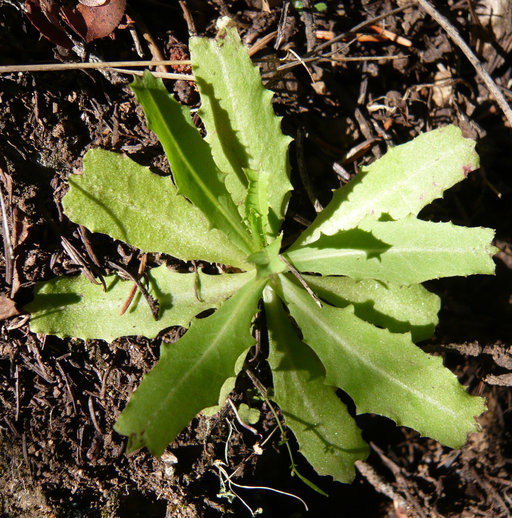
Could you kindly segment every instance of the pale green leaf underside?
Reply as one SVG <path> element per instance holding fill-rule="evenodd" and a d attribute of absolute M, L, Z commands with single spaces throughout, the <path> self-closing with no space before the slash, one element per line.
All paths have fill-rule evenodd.
<path fill-rule="evenodd" d="M 344 389 L 354 401 L 358 413 L 377 413 L 393 419 L 397 424 L 407 426 L 450 447 L 458 448 L 465 444 L 467 433 L 479 430 L 475 418 L 485 410 L 484 399 L 469 395 L 453 374 L 441 364 L 443 359 L 426 354 L 411 341 L 409 334 L 394 334 L 384 329 L 380 329 L 356 317 L 350 308 L 318 307 L 308 294 L 284 276 L 280 276 L 283 293 L 291 314 L 299 326 L 304 336 L 304 340 L 318 355 L 326 370 L 326 383 Z"/>
<path fill-rule="evenodd" d="M 369 451 L 354 420 L 349 414 L 346 407 L 335 394 L 336 388 L 324 384 L 325 372 L 318 358 L 310 348 L 299 340 L 279 300 L 270 288 L 266 288 L 264 296 L 266 317 L 269 331 L 269 362 L 272 368 L 274 391 L 272 398 L 280 407 L 285 418 L 285 423 L 293 432 L 299 444 L 301 452 L 320 475 L 331 475 L 335 480 L 349 484 L 355 476 L 354 462 L 367 456 Z"/>
<path fill-rule="evenodd" d="M 188 108 L 179 104 L 168 92 L 160 79 L 154 78 L 150 72 L 146 71 L 142 79 L 135 77 L 131 87 L 144 110 L 149 126 L 156 134 L 162 144 L 170 164 L 174 180 L 178 188 L 179 193 L 187 198 L 202 211 L 212 227 L 222 231 L 242 250 L 248 253 L 254 251 L 254 244 L 224 183 L 225 175 L 220 172 L 213 159 L 210 148 L 192 122 Z"/>
<path fill-rule="evenodd" d="M 159 457 L 165 448 L 196 414 L 205 408 L 217 404 L 220 391 L 225 381 L 234 374 L 235 364 L 241 353 L 255 343 L 251 333 L 251 322 L 256 311 L 265 281 L 254 280 L 244 286 L 228 300 L 209 318 L 194 320 L 190 328 L 180 340 L 173 344 L 162 344 L 160 360 L 150 373 L 145 376 L 140 386 L 132 395 L 130 401 L 115 425 L 116 431 L 129 437 L 128 444 L 129 452 L 145 446 L 155 455 Z"/>
<path fill-rule="evenodd" d="M 95 149 L 87 152 L 83 160 L 84 170 L 83 175 L 72 175 L 69 179 L 70 189 L 62 201 L 66 215 L 73 221 L 86 227 L 92 231 L 107 234 L 116 239 L 121 240 L 146 252 L 159 252 L 168 254 L 185 261 L 199 259 L 214 263 L 221 263 L 246 268 L 245 254 L 217 229 L 211 229 L 203 213 L 179 194 L 170 177 L 162 177 L 151 172 L 148 167 L 141 166 L 126 156 L 100 149 Z"/>
<path fill-rule="evenodd" d="M 287 254 L 289 259 L 299 271 L 312 272 L 328 275 L 345 275 L 357 279 L 370 278 L 403 285 L 418 283 L 428 280 L 452 276 L 465 276 L 473 274 L 493 274 L 495 266 L 492 257 L 496 250 L 490 244 L 494 236 L 493 229 L 460 227 L 449 223 L 436 223 L 419 220 L 410 215 L 399 221 L 377 221 L 372 218 L 368 218 L 361 222 L 358 228 L 341 232 L 332 236 L 321 236 L 319 240 L 304 247 L 292 251 Z"/>
<path fill-rule="evenodd" d="M 107 292 L 103 291 L 102 287 L 92 284 L 84 277 L 62 277 L 40 284 L 36 287 L 34 300 L 25 308 L 31 315 L 30 327 L 32 332 L 87 339 L 99 338 L 109 341 L 121 336 L 140 335 L 153 338 L 164 328 L 179 325 L 187 328 L 194 316 L 207 309 L 217 307 L 228 297 L 254 277 L 254 272 L 213 276 L 199 273 L 196 281 L 195 273 L 183 274 L 171 271 L 164 265 L 148 271 L 148 291 L 159 303 L 160 312 L 159 319 L 155 321 L 144 298 L 138 292 L 126 313 L 121 316 L 120 312 L 133 286 L 133 282 L 120 280 L 116 275 L 105 277 Z M 200 301 L 195 294 L 194 284 L 197 284 Z"/>
<path fill-rule="evenodd" d="M 274 114 L 271 101 L 273 94 L 263 87 L 258 69 L 253 64 L 235 29 L 228 29 L 217 39 L 191 38 L 190 47 L 193 70 L 202 100 L 200 114 L 207 131 L 206 139 L 211 145 L 214 158 L 219 168 L 227 174 L 226 184 L 236 204 L 241 207 L 247 191 L 247 179 L 243 170 L 266 171 L 269 175 L 272 188 L 269 194 L 271 235 L 276 236 L 283 218 L 291 185 L 289 179 L 288 147 L 291 139 L 281 133 L 281 118 Z"/>
<path fill-rule="evenodd" d="M 462 137 L 460 129 L 454 126 L 448 126 L 420 135 L 407 143 L 388 150 L 386 154 L 368 167 L 363 167 L 358 175 L 346 186 L 336 191 L 330 203 L 319 215 L 313 223 L 299 238 L 292 248 L 300 246 L 317 240 L 321 234 L 331 235 L 343 230 L 355 227 L 368 215 L 377 218 L 382 214 L 388 214 L 394 220 L 400 219 L 410 214 L 417 215 L 421 209 L 436 199 L 442 197 L 444 191 L 465 178 L 470 172 L 479 166 L 479 158 L 474 150 L 475 142 Z"/>
<path fill-rule="evenodd" d="M 304 280 L 320 298 L 337 307 L 345 307 L 352 304 L 356 316 L 380 327 L 384 327 L 395 333 L 404 333 L 410 331 L 413 341 L 425 340 L 432 335 L 438 323 L 437 315 L 440 309 L 440 299 L 421 285 L 401 286 L 371 279 L 357 281 L 348 277 L 320 276 L 303 275 Z"/>

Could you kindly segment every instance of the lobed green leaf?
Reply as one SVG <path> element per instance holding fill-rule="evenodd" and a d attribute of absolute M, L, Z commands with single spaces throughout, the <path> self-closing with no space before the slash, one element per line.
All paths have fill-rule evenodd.
<path fill-rule="evenodd" d="M 313 351 L 298 338 L 279 300 L 268 286 L 264 292 L 265 310 L 269 333 L 269 362 L 272 368 L 274 389 L 273 399 L 280 407 L 285 418 L 285 423 L 293 432 L 300 446 L 300 451 L 320 475 L 331 475 L 335 480 L 349 484 L 355 477 L 354 461 L 368 457 L 369 450 L 354 420 L 349 414 L 346 407 L 336 395 L 336 388 L 325 384 L 325 371 L 320 361 Z"/>
<path fill-rule="evenodd" d="M 131 87 L 143 108 L 150 128 L 155 132 L 163 146 L 170 164 L 174 180 L 178 188 L 178 192 L 187 198 L 202 211 L 212 227 L 220 230 L 237 246 L 246 253 L 255 252 L 255 244 L 237 209 L 224 183 L 225 176 L 218 168 L 213 160 L 210 148 L 193 124 L 187 107 L 181 105 L 169 94 L 161 80 L 154 77 L 147 70 L 142 78 L 136 77 Z"/>
<path fill-rule="evenodd" d="M 87 339 L 99 338 L 109 341 L 121 336 L 140 335 L 152 338 L 165 328 L 178 325 L 188 327 L 194 316 L 207 309 L 218 307 L 222 302 L 254 277 L 254 272 L 211 276 L 198 271 L 198 277 L 193 273 L 185 274 L 174 272 L 164 265 L 149 270 L 147 277 L 149 293 L 159 302 L 159 319 L 155 321 L 149 307 L 139 291 L 128 309 L 121 317 L 120 311 L 128 297 L 133 285 L 132 281 L 123 281 L 116 275 L 104 277 L 107 288 L 105 293 L 100 286 L 92 284 L 84 277 L 61 277 L 36 285 L 34 300 L 24 308 L 31 314 L 30 328 L 32 332 Z M 195 293 L 196 283 L 199 298 Z"/>
<path fill-rule="evenodd" d="M 303 332 L 304 340 L 316 353 L 326 369 L 326 383 L 344 389 L 355 402 L 358 413 L 377 413 L 393 419 L 397 424 L 407 426 L 450 447 L 459 448 L 464 444 L 468 433 L 479 430 L 475 417 L 480 415 L 485 409 L 484 399 L 469 395 L 453 374 L 441 364 L 443 359 L 426 354 L 411 341 L 409 334 L 394 334 L 385 329 L 380 329 L 358 318 L 351 308 L 318 307 L 310 296 L 285 276 L 280 275 L 282 295 L 287 304 L 291 314 Z"/>
<path fill-rule="evenodd" d="M 363 167 L 357 176 L 348 184 L 335 192 L 331 201 L 310 226 L 303 233 L 292 247 L 294 249 L 317 240 L 321 234 L 331 235 L 355 227 L 368 216 L 378 218 L 385 213 L 396 221 L 408 215 L 417 215 L 421 209 L 443 195 L 444 191 L 467 177 L 470 172 L 479 167 L 479 159 L 474 149 L 476 142 L 462 137 L 460 129 L 452 125 L 421 134 L 411 141 L 388 150 L 385 155 L 367 167 Z"/>
<path fill-rule="evenodd" d="M 408 286 L 403 286 L 370 279 L 361 280 L 357 281 L 348 277 L 321 276 L 303 275 L 304 279 L 312 290 L 322 299 L 337 307 L 346 307 L 352 304 L 356 316 L 373 324 L 387 329 L 394 333 L 400 333 L 411 332 L 412 340 L 416 342 L 431 337 L 438 323 L 437 315 L 440 309 L 440 298 L 419 284 Z"/>
<path fill-rule="evenodd" d="M 150 373 L 145 376 L 140 386 L 132 395 L 130 401 L 115 425 L 115 431 L 128 437 L 128 452 L 146 446 L 153 455 L 159 456 L 165 448 L 199 411 L 218 403 L 220 390 L 227 379 L 234 374 L 235 364 L 240 354 L 255 342 L 251 334 L 251 322 L 254 315 L 266 280 L 254 280 L 244 286 L 228 300 L 211 317 L 195 320 L 182 338 L 174 344 L 162 344 L 160 360 Z"/>
<path fill-rule="evenodd" d="M 227 173 L 226 186 L 241 209 L 248 187 L 248 180 L 244 170 L 248 169 L 258 172 L 264 172 L 269 175 L 272 188 L 269 192 L 270 213 L 269 218 L 271 238 L 276 236 L 285 212 L 291 188 L 289 177 L 288 147 L 292 138 L 281 134 L 281 118 L 275 115 L 272 106 L 272 93 L 263 87 L 258 69 L 253 64 L 235 29 L 229 28 L 222 31 L 216 39 L 190 38 L 190 48 L 193 70 L 202 100 L 200 114 L 207 131 L 206 140 L 210 143 L 215 161 L 219 168 Z"/>
<path fill-rule="evenodd" d="M 95 149 L 87 152 L 83 160 L 83 174 L 69 176 L 70 189 L 63 199 L 63 205 L 66 215 L 73 221 L 86 227 L 92 231 L 107 234 L 115 239 L 121 240 L 146 252 L 157 252 L 166 253 L 184 261 L 199 259 L 214 263 L 221 263 L 248 269 L 243 252 L 231 242 L 227 236 L 218 230 L 209 228 L 208 221 L 201 211 L 179 194 L 170 177 L 162 177 L 151 172 L 148 167 L 141 166 L 126 156 L 100 149 Z"/>
<path fill-rule="evenodd" d="M 485 228 L 471 228 L 456 226 L 451 223 L 436 223 L 419 220 L 411 215 L 399 221 L 377 221 L 372 218 L 368 218 L 359 223 L 359 227 L 330 236 L 323 235 L 315 242 L 289 252 L 287 256 L 299 271 L 314 272 L 326 275 L 344 275 L 357 279 L 369 278 L 403 285 L 419 283 L 427 280 L 453 276 L 465 276 L 473 274 L 493 274 L 495 266 L 492 257 L 496 250 L 490 243 L 494 236 L 494 230 Z"/>

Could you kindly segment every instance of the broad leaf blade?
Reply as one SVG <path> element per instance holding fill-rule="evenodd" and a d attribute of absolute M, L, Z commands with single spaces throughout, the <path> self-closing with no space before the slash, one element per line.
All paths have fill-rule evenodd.
<path fill-rule="evenodd" d="M 243 223 L 239 213 L 224 183 L 224 176 L 214 163 L 209 145 L 204 141 L 193 124 L 188 109 L 177 102 L 168 92 L 160 79 L 155 78 L 147 70 L 142 79 L 136 77 L 131 87 L 144 110 L 149 126 L 156 134 L 164 147 L 179 193 L 187 198 L 202 211 L 212 227 L 220 230 L 242 250 L 248 253 L 254 251 L 254 244 L 247 228 Z"/>
<path fill-rule="evenodd" d="M 165 265 L 151 269 L 148 275 L 148 291 L 159 303 L 159 319 L 155 321 L 144 298 L 138 292 L 126 313 L 121 316 L 120 311 L 128 297 L 133 285 L 132 281 L 123 281 L 114 275 L 105 277 L 107 291 L 91 283 L 84 277 L 62 277 L 40 284 L 36 287 L 34 300 L 24 308 L 31 314 L 30 328 L 33 332 L 86 339 L 100 338 L 109 341 L 121 336 L 140 335 L 153 338 L 163 329 L 177 325 L 188 327 L 194 316 L 207 309 L 217 307 L 237 290 L 254 277 L 254 272 L 241 274 L 230 274 L 215 276 L 199 273 L 197 279 L 193 273 L 185 274 L 170 271 Z M 198 287 L 199 301 L 195 292 L 195 283 Z"/>
<path fill-rule="evenodd" d="M 218 404 L 219 393 L 225 381 L 234 374 L 235 363 L 242 352 L 255 343 L 250 331 L 252 318 L 257 311 L 257 307 L 265 281 L 254 281 L 247 284 L 228 300 L 210 317 L 194 321 L 187 333 L 175 344 L 162 344 L 160 360 L 150 373 L 145 376 L 140 386 L 132 395 L 130 401 L 115 426 L 116 432 L 129 436 L 128 447 L 129 452 L 145 446 L 155 455 L 159 456 L 165 448 L 201 409 Z"/>
<path fill-rule="evenodd" d="M 211 229 L 203 213 L 179 194 L 170 177 L 161 177 L 151 172 L 148 167 L 141 166 L 126 156 L 100 149 L 95 149 L 87 152 L 83 160 L 84 170 L 82 175 L 72 175 L 69 179 L 70 189 L 63 199 L 64 212 L 72 221 L 85 226 L 94 232 L 104 233 L 147 252 L 163 252 L 185 261 L 197 259 L 247 268 L 247 264 L 244 260 L 245 254 L 217 229 Z"/>
<path fill-rule="evenodd" d="M 440 309 L 440 299 L 421 285 L 401 286 L 371 279 L 357 281 L 348 277 L 319 276 L 303 275 L 304 279 L 310 287 L 320 298 L 337 307 L 346 307 L 353 304 L 355 316 L 378 326 L 383 327 L 395 333 L 411 332 L 412 340 L 416 342 L 431 337 L 438 323 L 437 315 Z"/>
<path fill-rule="evenodd" d="M 235 29 L 228 29 L 216 39 L 190 38 L 191 57 L 196 83 L 201 93 L 202 103 L 200 114 L 207 131 L 207 140 L 211 145 L 214 158 L 219 168 L 227 174 L 226 184 L 236 204 L 241 205 L 245 198 L 248 184 L 244 169 L 269 173 L 272 188 L 269 193 L 271 235 L 276 236 L 283 218 L 291 185 L 289 181 L 288 147 L 291 139 L 283 135 L 280 127 L 281 119 L 274 114 L 271 102 L 273 94 L 263 87 L 258 69 L 253 65 Z"/>
<path fill-rule="evenodd" d="M 304 340 L 318 355 L 326 370 L 326 383 L 340 387 L 353 398 L 358 413 L 375 413 L 387 416 L 398 424 L 410 427 L 453 448 L 461 447 L 465 443 L 467 434 L 479 430 L 475 418 L 485 410 L 484 399 L 469 395 L 451 372 L 442 365 L 442 359 L 427 354 L 413 344 L 408 334 L 394 334 L 384 329 L 380 329 L 356 317 L 350 308 L 318 307 L 308 294 L 284 276 L 279 276 L 282 282 L 283 296 L 293 317 L 303 332 Z"/>
<path fill-rule="evenodd" d="M 492 257 L 496 250 L 490 243 L 494 236 L 494 230 L 486 228 L 472 228 L 456 226 L 451 223 L 438 223 L 422 221 L 410 216 L 398 221 L 379 221 L 369 218 L 360 223 L 359 228 L 341 232 L 332 236 L 322 236 L 315 242 L 288 253 L 288 258 L 298 270 L 320 273 L 326 275 L 345 275 L 357 279 L 370 278 L 403 285 L 419 283 L 427 280 L 453 276 L 465 276 L 475 274 L 493 274 L 495 266 Z"/>
<path fill-rule="evenodd" d="M 336 191 L 330 203 L 319 215 L 313 223 L 299 238 L 292 248 L 300 246 L 317 240 L 321 234 L 331 235 L 343 230 L 355 227 L 368 215 L 377 218 L 382 214 L 387 214 L 394 220 L 400 219 L 410 214 L 417 215 L 422 208 L 443 195 L 444 191 L 467 177 L 468 174 L 479 166 L 478 156 L 474 150 L 475 142 L 462 137 L 460 129 L 454 126 L 447 126 L 418 136 L 414 140 L 389 150 L 385 155 L 368 167 L 363 167 L 358 175 L 346 186 Z"/>
<path fill-rule="evenodd" d="M 369 451 L 354 420 L 349 414 L 346 407 L 336 395 L 336 388 L 325 384 L 325 371 L 319 359 L 309 347 L 299 340 L 279 300 L 271 289 L 265 288 L 265 310 L 269 333 L 269 362 L 272 368 L 274 389 L 273 399 L 280 407 L 285 418 L 285 423 L 293 432 L 300 446 L 300 451 L 320 475 L 331 475 L 335 480 L 349 484 L 355 476 L 354 462 L 367 456 Z"/>

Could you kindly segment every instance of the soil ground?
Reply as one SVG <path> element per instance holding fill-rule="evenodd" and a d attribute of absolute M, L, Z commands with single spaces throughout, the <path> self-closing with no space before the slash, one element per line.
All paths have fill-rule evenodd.
<path fill-rule="evenodd" d="M 510 389 L 512 322 L 512 152 L 510 127 L 469 62 L 436 23 L 415 5 L 375 23 L 411 41 L 410 47 L 390 39 L 371 42 L 352 34 L 345 42 L 329 44 L 323 52 L 335 50 L 343 60 L 317 59 L 284 71 L 275 71 L 280 59 L 290 54 L 319 56 L 319 30 L 340 34 L 406 2 L 389 0 L 328 2 L 325 12 L 313 9 L 300 12 L 287 2 L 273 0 L 267 13 L 259 1 L 188 0 L 183 3 L 199 35 L 213 35 L 215 19 L 226 14 L 233 16 L 248 47 L 278 28 L 281 41 L 275 50 L 275 38 L 254 53 L 268 87 L 275 91 L 275 111 L 283 117 L 283 130 L 297 141 L 289 148 L 295 192 L 289 211 L 290 219 L 314 219 L 313 201 L 325 205 L 333 188 L 392 146 L 409 140 L 421 132 L 454 122 L 477 143 L 482 168 L 429 209 L 425 217 L 496 229 L 496 276 L 436 281 L 427 286 L 442 297 L 443 307 L 435 336 L 421 347 L 441 356 L 472 393 L 486 396 L 489 409 L 481 418 L 482 433 L 472 435 L 463 449 L 454 451 L 376 415 L 357 418 L 373 451 L 352 485 L 343 485 L 316 475 L 296 452 L 302 472 L 330 495 L 326 500 L 289 475 L 289 458 L 275 433 L 260 455 L 253 455 L 254 436 L 237 425 L 228 407 L 212 418 L 197 417 L 158 460 L 143 450 L 129 456 L 124 454 L 125 439 L 113 431 L 114 422 L 143 375 L 157 362 L 160 341 L 126 337 L 113 342 L 69 340 L 31 334 L 24 314 L 0 321 L 0 515 L 7 517 L 206 517 L 251 515 L 239 499 L 222 497 L 214 460 L 222 460 L 231 426 L 227 455 L 229 472 L 237 471 L 236 483 L 249 486 L 267 486 L 302 496 L 310 510 L 286 495 L 260 490 L 237 490 L 251 509 L 263 508 L 263 517 L 509 516 L 512 511 L 512 401 Z M 109 258 L 131 265 L 137 261 L 137 251 L 99 235 L 83 235 L 63 214 L 60 202 L 67 189 L 67 176 L 80 169 L 85 151 L 97 147 L 122 152 L 157 171 L 169 172 L 160 144 L 148 130 L 128 85 L 129 75 L 91 70 L 4 74 L 0 76 L 0 174 L 14 261 L 1 260 L 0 290 L 20 308 L 30 301 L 35 282 L 80 271 L 61 245 L 64 237 L 87 258 L 85 243 L 90 242 L 103 267 Z M 0 1 L 0 63 L 5 64 L 151 59 L 151 49 L 159 48 L 165 58 L 186 57 L 189 30 L 179 2 L 129 0 L 131 23 L 109 37 L 83 45 L 83 55 L 59 48 L 41 36 L 24 15 L 18 1 Z M 450 1 L 437 3 L 510 99 L 512 23 L 510 9 L 501 16 L 505 23 L 491 28 L 474 13 L 490 2 Z M 192 84 L 181 81 L 165 81 L 182 102 L 196 108 L 198 99 Z M 274 427 L 274 419 L 264 404 L 258 404 L 263 416 L 256 428 L 266 437 Z M 234 401 L 244 402 L 241 390 L 233 392 Z M 239 389 L 250 384 L 247 379 L 239 379 Z M 358 32 L 376 35 L 368 26 Z M 163 337 L 173 341 L 176 330 Z M 262 363 L 261 376 L 268 376 Z"/>

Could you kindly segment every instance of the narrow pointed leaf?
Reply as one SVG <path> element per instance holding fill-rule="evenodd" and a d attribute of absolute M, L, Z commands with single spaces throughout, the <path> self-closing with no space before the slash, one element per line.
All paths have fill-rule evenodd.
<path fill-rule="evenodd" d="M 346 407 L 336 395 L 336 388 L 325 384 L 325 371 L 316 354 L 298 338 L 278 298 L 270 288 L 265 289 L 265 310 L 269 333 L 269 362 L 272 368 L 274 391 L 272 398 L 280 407 L 285 418 L 285 423 L 293 432 L 299 444 L 301 452 L 320 475 L 331 475 L 335 480 L 349 484 L 355 476 L 354 462 L 367 456 L 369 451 L 354 420 L 349 414 Z"/>
<path fill-rule="evenodd" d="M 141 166 L 126 156 L 100 149 L 95 149 L 87 152 L 83 160 L 83 174 L 69 176 L 70 189 L 63 199 L 64 212 L 71 220 L 86 227 L 92 231 L 107 234 L 116 239 L 121 240 L 146 252 L 163 252 L 185 261 L 199 259 L 214 263 L 221 263 L 246 268 L 245 254 L 230 241 L 228 237 L 217 229 L 211 229 L 206 218 L 201 211 L 179 194 L 170 177 L 162 177 L 151 172 L 148 167 Z"/>
<path fill-rule="evenodd" d="M 254 251 L 254 243 L 224 183 L 224 175 L 214 163 L 209 145 L 204 141 L 193 124 L 188 109 L 177 102 L 168 92 L 160 79 L 154 78 L 150 72 L 146 71 L 142 79 L 136 77 L 131 87 L 145 112 L 149 127 L 156 133 L 165 150 L 179 193 L 187 198 L 202 211 L 212 227 L 220 230 L 245 252 Z"/>
<path fill-rule="evenodd" d="M 289 179 L 288 147 L 291 139 L 281 133 L 281 118 L 274 114 L 271 101 L 273 93 L 263 88 L 259 71 L 253 64 L 235 29 L 231 28 L 222 32 L 217 39 L 191 38 L 190 47 L 193 70 L 202 100 L 200 114 L 207 131 L 207 140 L 211 145 L 214 158 L 219 168 L 227 173 L 226 184 L 236 203 L 241 206 L 245 198 L 248 184 L 244 169 L 269 173 L 272 188 L 269 194 L 271 235 L 276 236 L 286 208 L 291 185 Z"/>
<path fill-rule="evenodd" d="M 320 298 L 337 307 L 345 307 L 353 304 L 355 315 L 360 318 L 378 326 L 383 327 L 395 333 L 411 332 L 412 340 L 416 342 L 431 337 L 438 323 L 438 313 L 440 309 L 440 298 L 419 284 L 404 286 L 369 279 L 357 281 L 348 277 L 319 276 L 303 275 L 304 279 L 310 287 Z"/>
<path fill-rule="evenodd" d="M 474 149 L 475 142 L 462 137 L 460 129 L 454 126 L 448 126 L 420 135 L 409 142 L 391 149 L 381 158 L 369 166 L 363 167 L 354 180 L 344 187 L 336 191 L 331 201 L 311 225 L 298 239 L 293 248 L 315 241 L 323 234 L 331 235 L 343 230 L 355 227 L 368 215 L 377 218 L 382 214 L 388 214 L 394 221 L 410 214 L 417 215 L 421 209 L 443 195 L 444 191 L 467 177 L 470 172 L 479 167 L 479 159 Z"/>
<path fill-rule="evenodd" d="M 403 285 L 418 283 L 432 279 L 451 276 L 465 276 L 473 274 L 493 274 L 495 266 L 491 256 L 497 251 L 491 244 L 494 234 L 493 229 L 460 227 L 449 223 L 426 222 L 410 216 L 398 221 L 379 221 L 369 218 L 360 223 L 359 228 L 329 236 L 321 236 L 319 240 L 304 247 L 292 251 L 287 254 L 289 259 L 299 271 L 314 272 L 326 275 L 345 275 L 357 279 L 370 278 Z"/>
<path fill-rule="evenodd" d="M 463 445 L 469 432 L 479 431 L 475 418 L 485 410 L 484 399 L 469 395 L 453 374 L 443 366 L 441 358 L 429 355 L 413 344 L 409 334 L 394 334 L 384 329 L 380 329 L 356 317 L 351 308 L 318 307 L 308 294 L 284 276 L 280 276 L 284 298 L 293 316 L 303 333 L 305 342 L 311 346 L 322 362 L 326 370 L 326 383 L 342 388 L 355 401 L 357 413 L 377 413 L 393 419 L 397 424 L 407 426 L 450 447 L 457 448 Z"/>
<path fill-rule="evenodd" d="M 201 409 L 218 404 L 219 393 L 225 381 L 234 374 L 235 364 L 240 354 L 255 342 L 250 332 L 252 319 L 256 311 L 265 281 L 253 281 L 247 284 L 228 300 L 210 317 L 194 321 L 188 331 L 179 341 L 173 344 L 162 344 L 160 360 L 150 373 L 145 376 L 140 386 L 132 395 L 130 401 L 115 426 L 117 432 L 129 437 L 128 444 L 129 452 L 145 446 L 155 455 L 159 457 L 165 448 Z"/>
<path fill-rule="evenodd" d="M 266 172 L 258 172 L 251 170 L 246 170 L 249 185 L 244 203 L 245 209 L 245 217 L 248 225 L 252 233 L 260 239 L 260 245 L 264 247 L 267 243 L 266 236 L 269 223 L 268 217 L 269 209 L 269 188 L 269 174 Z"/>
<path fill-rule="evenodd" d="M 37 285 L 34 300 L 24 308 L 31 314 L 30 328 L 32 332 L 87 339 L 98 338 L 110 341 L 120 336 L 141 335 L 152 338 L 165 328 L 178 325 L 188 327 L 194 316 L 207 309 L 217 307 L 238 289 L 254 277 L 254 273 L 232 274 L 214 276 L 199 273 L 197 279 L 194 273 L 184 274 L 172 272 L 165 265 L 152 269 L 148 274 L 148 291 L 159 304 L 159 319 L 155 321 L 148 304 L 138 291 L 128 310 L 121 316 L 120 311 L 128 297 L 134 282 L 121 280 L 115 275 L 104 277 L 107 288 L 106 292 L 99 286 L 92 284 L 84 277 L 61 277 Z M 195 292 L 195 283 L 198 287 L 199 301 Z"/>

